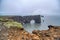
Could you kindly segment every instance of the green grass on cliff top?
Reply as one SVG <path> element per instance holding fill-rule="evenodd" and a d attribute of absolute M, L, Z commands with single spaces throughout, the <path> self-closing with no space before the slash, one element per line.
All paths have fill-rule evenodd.
<path fill-rule="evenodd" d="M 12 27 L 22 28 L 22 24 L 17 22 L 5 22 L 4 25 L 9 28 Z"/>
<path fill-rule="evenodd" d="M 3 25 L 7 27 L 8 28 L 9 28 L 13 27 L 22 28 L 22 24 L 12 20 L 3 18 L 1 16 L 0 21 L 1 22 L 3 22 Z"/>

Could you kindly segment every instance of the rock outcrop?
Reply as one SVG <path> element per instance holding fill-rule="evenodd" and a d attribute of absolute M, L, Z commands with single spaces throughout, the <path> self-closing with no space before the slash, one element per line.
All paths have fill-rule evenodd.
<path fill-rule="evenodd" d="M 17 22 L 6 19 L 7 20 L 1 19 L 0 20 L 0 40 L 60 40 L 60 26 L 55 26 L 49 25 L 48 28 L 50 29 L 46 30 L 41 30 L 43 31 L 37 30 L 33 30 L 32 33 L 27 32 L 22 26 L 21 28 L 21 24 Z"/>
<path fill-rule="evenodd" d="M 40 40 L 60 40 L 60 26 L 53 26 L 49 25 L 48 27 L 49 29 L 48 30 L 44 30 L 40 31 L 41 30 L 36 30 L 32 31 L 32 33 L 38 35 L 40 38 Z"/>
<path fill-rule="evenodd" d="M 0 40 L 39 40 L 39 37 L 37 35 L 30 33 L 25 30 L 24 29 L 21 24 L 22 23 L 14 22 L 16 21 L 12 21 L 8 19 L 3 20 L 5 19 L 3 18 L 1 18 L 0 21 Z"/>
<path fill-rule="evenodd" d="M 8 40 L 39 40 L 39 37 L 37 35 L 28 33 L 28 32 L 23 29 L 14 28 L 10 28 L 8 32 L 9 36 L 8 34 Z"/>
<path fill-rule="evenodd" d="M 47 26 L 50 28 L 48 30 L 44 30 L 40 31 L 41 30 L 36 30 L 32 31 L 32 33 L 27 32 L 24 28 L 20 28 L 22 29 L 16 27 L 12 27 L 7 29 L 6 27 L 2 26 L 3 28 L 1 29 L 4 29 L 0 31 L 0 40 L 60 40 L 60 27 L 56 26 Z"/>

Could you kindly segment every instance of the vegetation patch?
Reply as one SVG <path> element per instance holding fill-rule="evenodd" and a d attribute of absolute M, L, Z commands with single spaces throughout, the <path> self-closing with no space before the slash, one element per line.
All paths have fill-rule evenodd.
<path fill-rule="evenodd" d="M 13 27 L 22 28 L 22 24 L 18 22 L 14 21 L 11 19 L 0 17 L 0 22 L 3 23 L 4 26 L 8 28 Z"/>

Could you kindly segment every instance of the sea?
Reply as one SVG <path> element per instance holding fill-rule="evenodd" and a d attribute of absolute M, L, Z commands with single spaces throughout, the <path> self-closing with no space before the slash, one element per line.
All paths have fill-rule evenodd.
<path fill-rule="evenodd" d="M 23 26 L 25 30 L 31 33 L 33 30 L 48 30 L 48 25 L 59 26 L 60 26 L 60 16 L 43 16 L 45 17 L 41 17 L 41 23 L 37 24 L 39 23 L 31 23 L 33 24 L 29 23 L 23 25 Z"/>

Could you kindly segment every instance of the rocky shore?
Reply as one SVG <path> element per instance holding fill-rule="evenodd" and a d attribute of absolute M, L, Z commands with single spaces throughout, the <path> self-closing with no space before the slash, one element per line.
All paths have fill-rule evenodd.
<path fill-rule="evenodd" d="M 60 27 L 56 26 L 57 27 L 53 26 L 47 26 L 50 28 L 47 30 L 41 30 L 43 31 L 37 30 L 33 30 L 32 33 L 30 33 L 25 30 L 23 29 L 25 28 L 23 28 L 19 29 L 21 28 L 12 27 L 8 29 L 5 27 L 1 28 L 4 29 L 0 31 L 0 40 L 60 40 Z"/>
<path fill-rule="evenodd" d="M 36 30 L 32 31 L 32 33 L 38 35 L 39 36 L 39 40 L 60 40 L 60 26 L 55 26 L 49 25 L 48 27 L 49 29 L 48 30 L 44 30 L 40 31 L 41 30 Z"/>
<path fill-rule="evenodd" d="M 50 29 L 46 30 L 41 30 L 43 31 L 37 30 L 33 30 L 32 33 L 30 33 L 24 29 L 20 23 L 6 19 L 7 20 L 1 19 L 0 20 L 0 40 L 60 40 L 60 26 L 55 26 L 49 25 L 48 28 Z"/>

